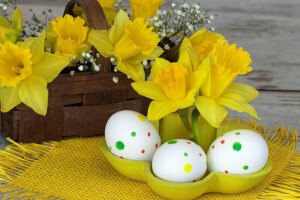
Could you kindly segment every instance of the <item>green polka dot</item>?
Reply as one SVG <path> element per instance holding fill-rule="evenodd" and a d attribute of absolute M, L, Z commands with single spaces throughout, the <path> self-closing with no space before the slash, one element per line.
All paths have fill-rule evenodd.
<path fill-rule="evenodd" d="M 171 140 L 173 141 L 169 141 L 168 144 L 176 144 L 178 142 L 175 140 Z"/>
<path fill-rule="evenodd" d="M 131 135 L 133 137 L 137 136 L 136 135 L 136 132 L 132 132 Z"/>
<path fill-rule="evenodd" d="M 192 165 L 188 163 L 186 165 L 185 163 L 184 170 L 185 173 L 190 173 L 192 170 Z"/>
<path fill-rule="evenodd" d="M 184 156 L 188 156 L 188 153 L 184 153 Z"/>
<path fill-rule="evenodd" d="M 244 170 L 247 170 L 248 168 L 247 164 L 246 166 L 245 164 L 243 167 Z"/>
<path fill-rule="evenodd" d="M 124 143 L 120 141 L 118 141 L 118 143 L 117 141 L 115 145 L 118 150 L 123 150 L 125 147 Z"/>
<path fill-rule="evenodd" d="M 239 142 L 235 142 L 233 145 L 233 149 L 236 151 L 240 151 L 242 147 L 242 146 Z"/>
<path fill-rule="evenodd" d="M 240 135 L 240 132 L 238 132 L 234 134 L 239 135 Z"/>
<path fill-rule="evenodd" d="M 109 146 L 109 149 L 112 150 L 112 148 L 113 147 Z"/>

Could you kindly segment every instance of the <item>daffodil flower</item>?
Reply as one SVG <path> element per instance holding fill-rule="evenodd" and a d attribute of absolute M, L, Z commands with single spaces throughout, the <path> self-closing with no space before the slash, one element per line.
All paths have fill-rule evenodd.
<path fill-rule="evenodd" d="M 246 112 L 258 119 L 259 119 L 255 110 L 248 102 L 254 99 L 258 96 L 258 91 L 252 87 L 248 85 L 240 83 L 232 83 L 235 78 L 239 75 L 243 75 L 253 70 L 249 65 L 251 63 L 251 59 L 249 53 L 240 48 L 239 49 L 234 45 L 229 46 L 227 42 L 219 40 L 214 47 L 211 54 L 202 62 L 209 62 L 211 66 L 209 73 L 200 90 L 200 94 L 197 98 L 195 104 L 202 117 L 208 121 L 213 126 L 217 128 L 228 114 L 228 112 L 225 107 L 240 112 Z M 190 48 L 190 52 L 195 58 L 195 53 Z M 201 65 L 200 68 L 207 65 Z"/>
<path fill-rule="evenodd" d="M 80 16 L 75 18 L 72 16 L 67 14 L 63 17 L 59 16 L 53 21 L 49 24 L 48 29 L 46 35 L 46 40 L 45 44 L 46 48 L 54 49 L 55 54 L 65 56 L 69 58 L 76 57 L 80 57 L 80 54 L 84 52 L 89 52 L 90 46 L 87 41 L 86 37 L 89 30 L 88 27 L 84 26 L 85 22 Z"/>
<path fill-rule="evenodd" d="M 148 119 L 154 121 L 162 118 L 167 115 L 180 109 L 184 109 L 189 107 L 193 105 L 195 101 L 195 96 L 202 84 L 205 79 L 207 74 L 207 70 L 198 70 L 193 72 L 191 64 L 189 57 L 183 56 L 177 62 L 171 63 L 166 60 L 161 58 L 157 58 L 153 64 L 151 71 L 151 81 L 140 81 L 132 83 L 132 86 L 139 94 L 154 100 L 150 104 L 148 111 Z"/>
<path fill-rule="evenodd" d="M 44 52 L 45 31 L 43 31 L 40 37 L 28 38 L 19 46 L 7 40 L 4 44 L 0 44 L 0 91 L 1 111 L 7 112 L 22 102 L 33 109 L 37 113 L 41 115 L 46 115 L 48 104 L 48 95 L 47 84 L 57 77 L 61 70 L 68 65 L 69 61 L 67 58 L 47 53 Z"/>
<path fill-rule="evenodd" d="M 140 81 L 145 80 L 145 75 L 143 65 L 140 63 L 145 60 L 153 60 L 162 54 L 163 50 L 159 47 L 157 45 L 160 40 L 157 34 L 152 32 L 153 27 L 147 28 L 148 23 L 143 20 L 142 18 L 138 18 L 133 21 L 134 22 L 130 21 L 125 11 L 121 10 L 117 13 L 114 24 L 109 31 L 105 30 L 94 30 L 89 33 L 88 41 L 100 52 L 100 54 L 106 58 L 113 56 L 116 58 L 117 62 L 116 66 L 118 70 L 126 74 L 136 81 Z"/>
<path fill-rule="evenodd" d="M 132 15 L 133 19 L 135 19 L 139 17 L 146 19 L 152 19 L 156 14 L 156 13 L 161 5 L 165 2 L 161 0 L 129 0 L 132 11 Z"/>
<path fill-rule="evenodd" d="M 224 37 L 222 35 L 208 31 L 207 32 L 205 28 L 199 30 L 195 33 L 189 38 L 185 38 L 185 42 L 189 42 L 189 46 L 193 46 L 192 47 L 198 54 L 202 60 L 206 58 L 208 54 L 212 51 L 217 41 L 220 41 L 218 40 L 224 41 Z M 183 42 L 183 45 L 181 45 L 180 52 L 182 52 L 186 51 L 186 46 Z"/>
<path fill-rule="evenodd" d="M 6 19 L 4 17 L 0 16 L 0 43 L 4 43 L 8 40 L 12 42 L 12 43 L 16 43 L 17 39 L 18 39 L 20 34 L 22 30 L 23 25 L 23 21 L 21 11 L 19 8 L 16 8 L 12 15 L 12 24 Z"/>
<path fill-rule="evenodd" d="M 100 4 L 102 7 L 113 7 L 116 1 L 117 0 L 97 0 Z"/>

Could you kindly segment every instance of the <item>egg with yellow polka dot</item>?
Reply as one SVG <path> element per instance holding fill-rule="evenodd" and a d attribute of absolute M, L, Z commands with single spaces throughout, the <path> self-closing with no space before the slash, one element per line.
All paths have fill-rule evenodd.
<path fill-rule="evenodd" d="M 182 139 L 174 139 L 176 140 L 171 140 L 163 144 L 155 153 L 153 157 L 152 164 L 153 173 L 159 178 L 171 182 L 184 183 L 195 182 L 203 177 L 207 169 L 206 154 L 200 146 L 193 142 L 188 140 Z"/>
<path fill-rule="evenodd" d="M 105 137 L 106 143 L 110 151 L 115 155 L 121 158 L 126 159 L 144 161 L 151 162 L 153 156 L 155 152 L 160 145 L 161 141 L 159 134 L 152 122 L 148 120 L 145 116 L 135 111 L 127 110 L 123 110 L 113 114 L 108 120 L 105 127 Z"/>
<path fill-rule="evenodd" d="M 218 172 L 230 174 L 235 174 L 239 175 L 256 173 L 264 167 L 267 161 L 268 157 L 268 147 L 266 142 L 262 136 L 254 131 L 242 129 L 238 129 L 236 130 L 230 131 L 219 137 L 212 143 L 209 149 L 207 154 L 208 158 L 208 168 L 210 172 Z"/>

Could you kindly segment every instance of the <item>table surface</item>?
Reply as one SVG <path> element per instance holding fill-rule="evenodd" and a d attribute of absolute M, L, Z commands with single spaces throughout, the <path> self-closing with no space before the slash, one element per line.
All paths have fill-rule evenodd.
<path fill-rule="evenodd" d="M 235 43 L 243 48 L 251 54 L 253 71 L 246 75 L 238 77 L 236 81 L 251 85 L 258 89 L 260 93 L 259 97 L 251 103 L 256 109 L 262 120 L 257 123 L 265 125 L 267 129 L 274 128 L 278 126 L 289 126 L 293 129 L 300 130 L 300 80 L 299 82 L 300 73 L 300 1 L 296 0 L 266 0 L 262 1 L 258 0 L 245 1 L 233 0 L 204 0 L 200 1 L 192 0 L 187 0 L 187 3 L 191 3 L 200 2 L 202 10 L 206 10 L 211 14 L 218 14 L 211 24 L 215 29 L 215 31 L 223 35 L 231 44 Z M 30 20 L 31 16 L 29 9 L 32 8 L 40 17 L 42 10 L 52 8 L 54 16 L 61 15 L 68 0 L 17 0 L 18 4 L 22 11 L 24 20 Z M 245 119 L 249 119 L 249 115 L 247 114 L 230 111 L 230 116 L 239 117 Z M 8 144 L 2 137 L 0 140 L 0 148 L 2 149 Z M 163 6 L 169 6 L 170 1 Z M 183 2 L 178 0 L 170 2 Z M 300 151 L 300 145 L 298 145 L 298 151 Z"/>

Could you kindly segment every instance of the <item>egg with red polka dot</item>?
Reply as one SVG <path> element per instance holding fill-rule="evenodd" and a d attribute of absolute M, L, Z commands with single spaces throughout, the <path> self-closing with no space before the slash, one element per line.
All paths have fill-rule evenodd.
<path fill-rule="evenodd" d="M 212 143 L 207 153 L 208 161 L 208 168 L 210 172 L 218 172 L 230 174 L 237 174 L 239 175 L 256 173 L 264 167 L 267 161 L 268 157 L 268 147 L 266 142 L 262 136 L 254 131 L 242 129 L 230 131 L 219 137 Z"/>
<path fill-rule="evenodd" d="M 193 142 L 188 140 L 180 139 L 175 139 L 164 143 L 155 153 L 153 157 L 152 164 L 152 168 L 154 175 L 163 180 L 171 182 L 184 183 L 195 182 L 203 177 L 207 169 L 206 154 L 200 146 Z"/>
<path fill-rule="evenodd" d="M 145 116 L 135 111 L 127 110 L 123 110 L 113 114 L 108 120 L 105 127 L 105 137 L 106 143 L 110 151 L 115 155 L 119 157 L 124 159 L 137 160 L 142 161 L 151 162 L 152 159 L 155 152 L 161 144 L 161 140 L 158 132 L 152 122 L 148 120 Z"/>

